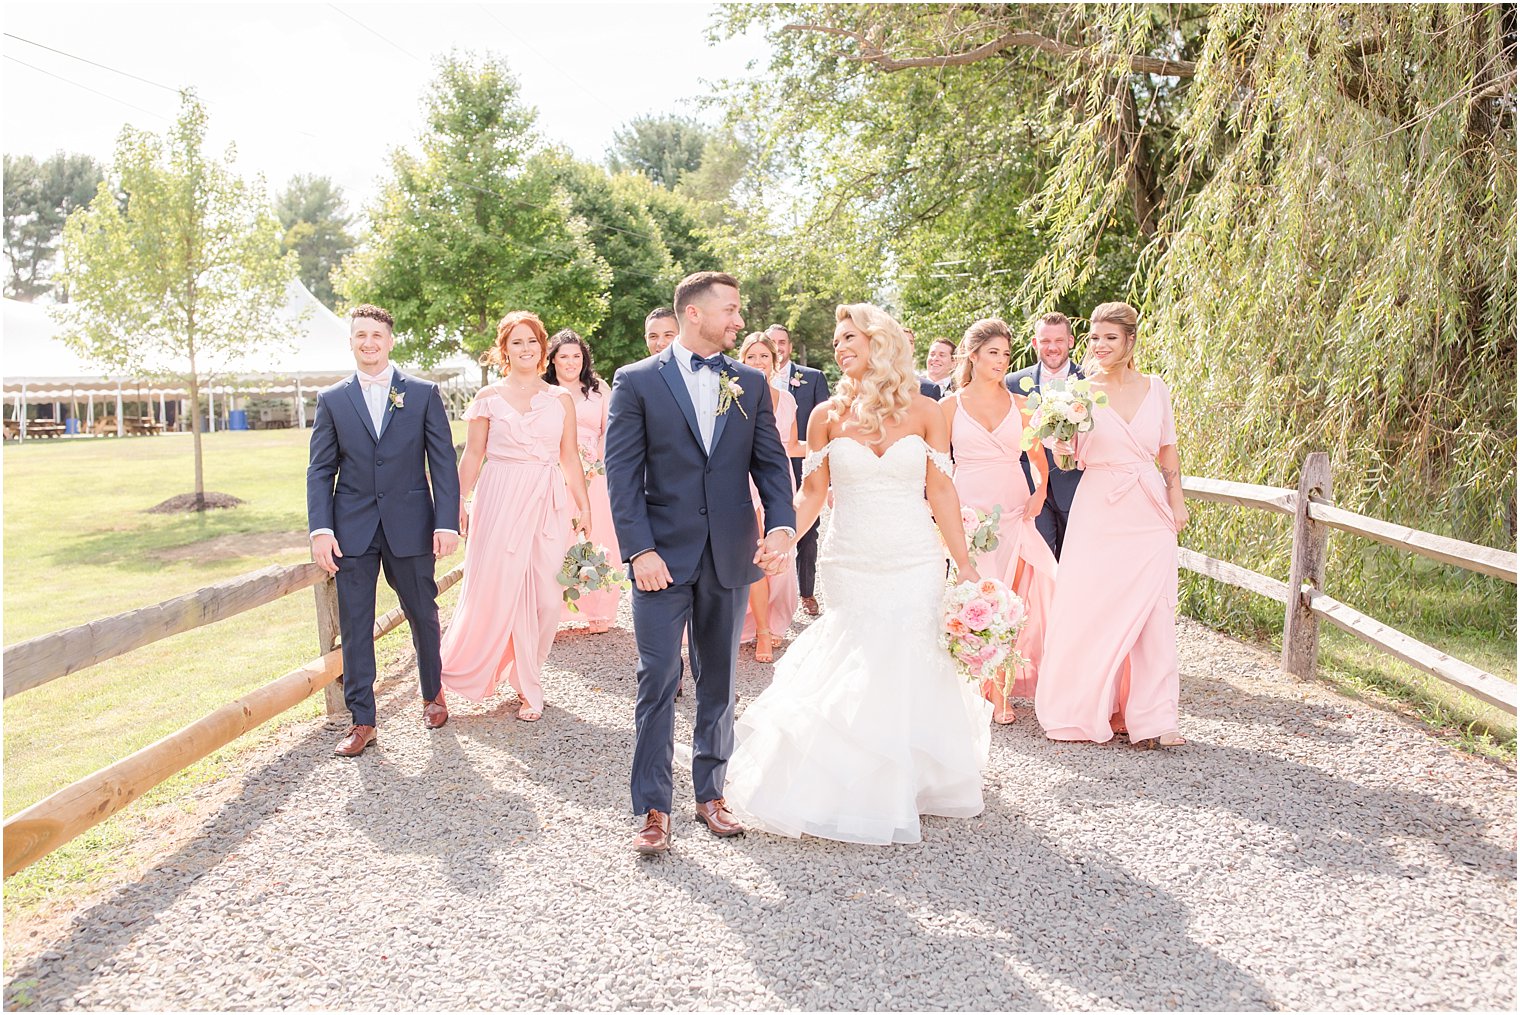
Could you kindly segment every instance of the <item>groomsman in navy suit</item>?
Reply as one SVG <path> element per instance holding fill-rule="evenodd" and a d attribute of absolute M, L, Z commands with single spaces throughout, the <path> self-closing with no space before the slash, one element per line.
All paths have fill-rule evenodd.
<path fill-rule="evenodd" d="M 458 547 L 459 481 L 449 423 L 439 389 L 431 381 L 402 374 L 388 360 L 394 341 L 392 315 L 367 303 L 350 311 L 350 337 L 357 373 L 319 393 L 309 452 L 307 503 L 312 557 L 336 581 L 343 666 L 342 687 L 353 725 L 333 753 L 346 757 L 359 756 L 376 738 L 374 627 L 378 576 L 382 571 L 397 595 L 410 627 L 417 660 L 425 727 L 436 730 L 448 721 L 441 685 L 441 636 L 434 571 L 436 559 L 450 555 Z"/>
<path fill-rule="evenodd" d="M 830 391 L 826 376 L 820 370 L 799 364 L 792 360 L 792 347 L 788 329 L 779 323 L 768 326 L 766 333 L 776 345 L 781 361 L 770 382 L 776 389 L 789 391 L 797 403 L 797 432 L 799 443 L 804 441 L 813 408 L 829 399 Z M 800 598 L 804 609 L 809 615 L 816 616 L 821 612 L 815 596 L 818 530 L 816 522 L 795 544 Z M 791 462 L 798 485 L 802 482 L 803 458 L 792 458 Z"/>
<path fill-rule="evenodd" d="M 1064 314 L 1053 312 L 1042 317 L 1036 324 L 1032 344 L 1038 358 L 1034 365 L 1008 375 L 1005 383 L 1011 392 L 1021 395 L 1039 391 L 1045 383 L 1082 378 L 1081 370 L 1069 359 L 1075 340 L 1070 321 Z M 1047 446 L 1043 452 L 1047 458 L 1050 487 L 1042 510 L 1035 520 L 1036 527 L 1049 545 L 1055 557 L 1059 559 L 1072 503 L 1082 472 L 1056 469 L 1052 450 Z M 1020 455 L 1021 464 L 1032 492 L 1034 488 L 1027 456 Z M 1023 382 L 1026 378 L 1032 383 L 1026 392 Z"/>
<path fill-rule="evenodd" d="M 946 338 L 936 338 L 931 343 L 926 356 L 925 371 L 919 378 L 920 393 L 937 401 L 943 399 L 954 388 L 952 375 L 954 363 L 955 344 Z"/>

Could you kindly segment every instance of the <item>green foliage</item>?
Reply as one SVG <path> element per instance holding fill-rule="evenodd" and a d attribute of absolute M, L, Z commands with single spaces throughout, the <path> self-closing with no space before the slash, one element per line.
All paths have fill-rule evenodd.
<path fill-rule="evenodd" d="M 108 180 L 100 183 L 95 199 L 67 219 L 63 249 L 66 279 L 73 302 L 61 312 L 65 342 L 104 367 L 171 374 L 185 379 L 193 404 L 198 404 L 199 374 L 209 362 L 227 364 L 257 356 L 260 347 L 292 339 L 294 325 L 276 315 L 286 303 L 286 286 L 295 274 L 295 257 L 280 252 L 280 226 L 267 204 L 261 182 L 249 183 L 234 174 L 232 148 L 220 160 L 204 152 L 207 116 L 193 93 L 185 92 L 180 117 L 165 138 L 125 126 L 119 138 Z M 199 410 L 194 415 L 195 494 L 204 494 Z"/>
<path fill-rule="evenodd" d="M 613 145 L 607 156 L 607 167 L 614 175 L 627 172 L 641 174 L 656 184 L 669 189 L 674 188 L 684 176 L 698 168 L 704 160 L 704 152 L 712 133 L 697 121 L 684 117 L 665 115 L 637 117 L 615 132 Z"/>
<path fill-rule="evenodd" d="M 60 152 L 41 162 L 28 155 L 4 155 L 4 251 L 9 271 L 4 290 L 6 297 L 29 301 L 47 292 L 62 296 L 51 279 L 54 259 L 68 214 L 90 202 L 104 176 L 102 168 L 91 156 Z"/>
<path fill-rule="evenodd" d="M 331 281 L 333 272 L 355 245 L 350 230 L 353 220 L 346 210 L 341 189 L 328 177 L 298 173 L 276 199 L 275 209 L 284 230 L 282 245 L 285 251 L 295 251 L 299 260 L 299 279 L 316 298 L 331 309 L 337 308 L 338 298 Z"/>
<path fill-rule="evenodd" d="M 392 175 L 369 215 L 373 232 L 335 274 L 335 288 L 350 302 L 372 301 L 389 309 L 396 319 L 397 357 L 430 366 L 461 348 L 476 356 L 494 343 L 496 323 L 510 309 L 532 309 L 553 329 L 567 326 L 588 334 L 607 316 L 610 269 L 597 253 L 548 164 L 532 159 L 540 145 L 534 128 L 537 112 L 522 103 L 517 82 L 502 59 L 455 54 L 443 59 L 425 101 L 426 127 L 416 153 L 400 149 L 392 155 Z"/>

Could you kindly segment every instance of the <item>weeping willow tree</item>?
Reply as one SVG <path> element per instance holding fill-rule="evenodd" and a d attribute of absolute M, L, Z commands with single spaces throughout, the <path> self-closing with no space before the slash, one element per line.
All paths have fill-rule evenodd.
<path fill-rule="evenodd" d="M 770 71 L 742 100 L 767 109 L 772 143 L 813 167 L 799 170 L 809 235 L 855 234 L 875 253 L 878 284 L 952 328 L 985 307 L 1013 317 L 1055 307 L 1084 313 L 1102 298 L 1128 298 L 1142 310 L 1141 366 L 1171 378 L 1188 473 L 1292 487 L 1307 451 L 1332 453 L 1336 502 L 1386 519 L 1495 546 L 1514 546 L 1516 453 L 1515 14 L 1513 5 L 1180 5 L 863 4 L 729 7 L 729 28 L 765 23 L 777 50 Z M 1186 543 L 1277 576 L 1287 574 L 1287 528 L 1253 512 L 1204 506 Z M 1342 536 L 1332 541 L 1331 591 L 1368 607 L 1384 605 L 1386 589 L 1429 577 L 1413 559 Z M 1184 589 L 1185 606 L 1215 623 L 1274 623 L 1247 595 L 1193 578 Z M 1479 587 L 1481 625 L 1514 624 L 1514 591 L 1495 582 L 1440 573 L 1440 580 Z"/>

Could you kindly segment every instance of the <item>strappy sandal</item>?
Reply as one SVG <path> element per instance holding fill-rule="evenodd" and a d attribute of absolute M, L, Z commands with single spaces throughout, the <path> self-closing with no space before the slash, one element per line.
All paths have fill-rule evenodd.
<path fill-rule="evenodd" d="M 539 721 L 542 717 L 542 712 L 534 708 L 524 700 L 520 706 L 516 715 L 517 720 L 528 722 L 534 722 Z"/>
<path fill-rule="evenodd" d="M 755 652 L 755 661 L 762 663 L 770 663 L 774 661 L 774 646 L 771 633 L 767 631 L 760 631 L 756 633 Z M 762 651 L 762 640 L 765 646 Z"/>
<path fill-rule="evenodd" d="M 1137 741 L 1130 741 L 1132 746 L 1141 750 L 1152 750 L 1185 746 L 1190 743 L 1178 733 L 1174 731 L 1154 737 L 1147 738 Z"/>

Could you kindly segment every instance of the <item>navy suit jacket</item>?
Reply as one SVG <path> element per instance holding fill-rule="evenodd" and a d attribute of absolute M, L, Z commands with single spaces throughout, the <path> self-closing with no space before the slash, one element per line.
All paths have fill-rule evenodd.
<path fill-rule="evenodd" d="M 1069 513 L 1076 489 L 1082 475 L 1081 470 L 1060 470 L 1055 467 L 1053 454 L 1045 448 L 1050 484 L 1048 496 L 1055 501 L 1056 506 L 1063 514 Z M 1043 365 L 1038 359 L 1034 365 L 1012 373 L 1005 378 L 1005 384 L 1010 392 L 1021 395 L 1040 391 L 1043 381 Z M 1032 493 L 1034 488 L 1027 453 L 1020 455 L 1021 465 Z M 1068 379 L 1080 379 L 1084 376 L 1076 363 L 1071 362 Z M 1023 378 L 1029 378 L 1033 385 L 1027 393 L 1020 385 Z"/>
<path fill-rule="evenodd" d="M 921 394 L 937 401 L 942 400 L 947 394 L 948 379 L 943 385 L 921 375 L 918 379 L 919 389 Z"/>
<path fill-rule="evenodd" d="M 714 422 L 711 454 L 703 450 L 696 412 L 671 346 L 658 354 L 621 368 L 614 375 L 606 434 L 604 459 L 613 519 L 620 548 L 628 558 L 651 548 L 659 553 L 677 584 L 691 581 L 709 541 L 719 583 L 730 590 L 748 586 L 762 577 L 753 561 L 759 534 L 748 480 L 752 475 L 760 495 L 766 528 L 795 527 L 791 465 L 780 439 L 764 374 L 725 356 L 724 376 L 737 380 L 744 393 Z"/>
<path fill-rule="evenodd" d="M 395 556 L 431 554 L 435 529 L 458 530 L 459 480 L 450 427 L 439 389 L 431 382 L 394 371 L 391 390 L 402 400 L 402 406 L 388 405 L 378 435 L 355 375 L 320 391 L 310 445 L 307 484 L 308 530 L 332 529 L 344 556 L 362 555 L 371 546 L 377 529 L 383 527 L 386 544 Z"/>
<path fill-rule="evenodd" d="M 797 441 L 805 442 L 809 423 L 813 409 L 830 398 L 830 390 L 826 376 L 818 369 L 791 362 L 790 367 L 791 372 L 788 389 L 797 404 Z"/>

